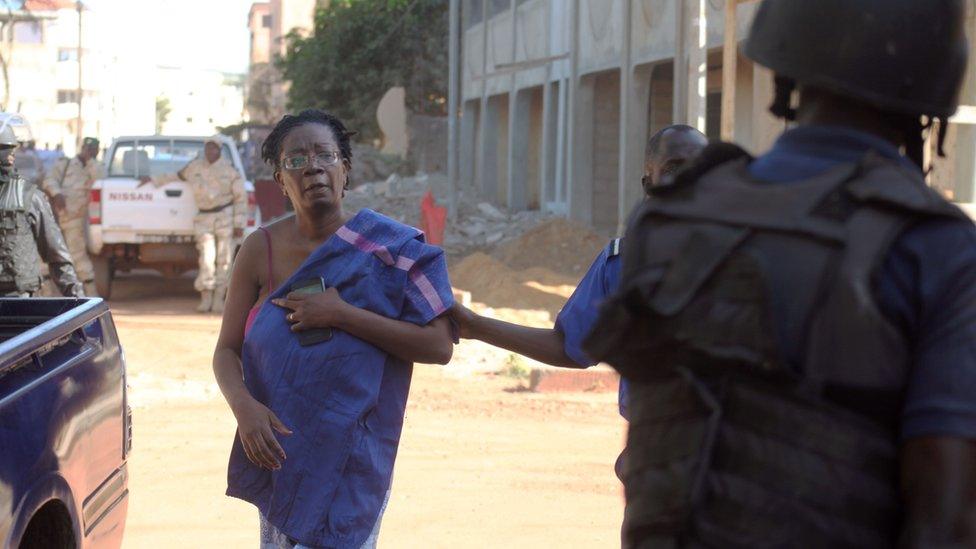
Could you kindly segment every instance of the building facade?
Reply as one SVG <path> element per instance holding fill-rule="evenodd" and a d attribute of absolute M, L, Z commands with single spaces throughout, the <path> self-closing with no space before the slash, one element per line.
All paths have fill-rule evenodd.
<path fill-rule="evenodd" d="M 644 147 L 649 136 L 670 123 L 688 123 L 704 131 L 711 138 L 733 139 L 754 154 L 762 153 L 785 127 L 766 112 L 773 96 L 772 75 L 738 54 L 739 39 L 745 36 L 757 3 L 750 0 L 462 0 L 461 11 L 459 183 L 479 190 L 485 197 L 514 210 L 541 209 L 571 217 L 609 234 L 619 232 L 630 210 L 640 198 Z M 974 191 L 973 148 L 976 143 L 976 129 L 964 115 L 976 122 L 976 110 L 963 109 L 950 133 L 949 162 L 937 162 L 932 182 L 955 200 L 971 203 Z M 962 103 L 976 105 L 972 69 Z"/>
<path fill-rule="evenodd" d="M 321 0 L 273 0 L 266 2 L 257 2 L 252 5 L 248 19 L 251 40 L 249 69 L 247 77 L 246 94 L 247 116 L 250 121 L 267 124 L 275 122 L 286 112 L 288 87 L 275 66 L 275 62 L 287 53 L 287 36 L 293 32 L 304 34 L 311 32 L 314 25 L 314 12 L 318 6 L 327 5 Z"/>

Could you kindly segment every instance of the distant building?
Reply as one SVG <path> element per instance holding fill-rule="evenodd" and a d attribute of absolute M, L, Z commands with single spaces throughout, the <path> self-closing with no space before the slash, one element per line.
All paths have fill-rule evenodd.
<path fill-rule="evenodd" d="M 273 63 L 287 52 L 287 35 L 293 31 L 302 34 L 310 33 L 314 25 L 314 13 L 316 8 L 327 4 L 327 0 L 271 0 L 267 2 L 257 2 L 252 5 L 248 20 L 251 39 L 249 72 L 246 81 L 246 112 L 249 120 L 262 123 L 273 123 L 286 112 L 288 87 Z"/>
<path fill-rule="evenodd" d="M 0 106 L 6 110 L 19 112 L 25 115 L 31 123 L 34 136 L 40 148 L 61 146 L 70 151 L 74 150 L 78 109 L 78 33 L 77 15 L 74 2 L 46 1 L 26 2 L 22 10 L 0 13 L 0 19 L 5 23 L 4 34 L 12 24 L 12 41 L 0 44 L 6 65 L 7 82 L 0 76 Z M 89 79 L 83 82 L 83 114 L 92 114 L 98 110 L 99 94 L 95 86 L 100 73 L 99 58 L 92 52 L 83 50 L 83 68 Z M 92 34 L 90 27 L 84 31 L 86 37 Z"/>
<path fill-rule="evenodd" d="M 495 202 L 515 210 L 540 209 L 566 215 L 608 233 L 618 232 L 642 193 L 640 183 L 644 145 L 651 134 L 670 123 L 689 123 L 715 138 L 733 139 L 755 154 L 765 151 L 785 126 L 767 113 L 773 90 L 771 73 L 738 54 L 724 55 L 728 27 L 733 48 L 745 37 L 757 3 L 743 0 L 462 0 L 462 51 L 459 59 L 461 80 L 460 181 Z M 949 129 L 949 162 L 937 162 L 931 183 L 959 202 L 973 202 L 976 189 L 976 106 L 963 108 Z M 970 55 L 970 70 L 961 100 L 965 105 L 976 105 L 976 55 Z M 974 19 L 970 12 L 967 23 L 972 44 Z M 725 25 L 729 10 L 736 15 L 733 25 Z M 698 20 L 707 21 L 701 33 Z"/>
<path fill-rule="evenodd" d="M 244 75 L 223 73 L 219 71 L 199 69 L 187 69 L 175 67 L 156 67 L 155 82 L 156 97 L 166 105 L 167 114 L 160 124 L 161 133 L 172 135 L 208 135 L 216 133 L 219 128 L 239 124 L 243 118 L 244 102 Z"/>

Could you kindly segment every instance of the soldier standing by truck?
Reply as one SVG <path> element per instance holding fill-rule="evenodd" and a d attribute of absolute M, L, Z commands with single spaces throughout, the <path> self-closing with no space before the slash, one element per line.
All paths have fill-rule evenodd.
<path fill-rule="evenodd" d="M 58 161 L 43 180 L 42 189 L 51 197 L 51 201 L 58 216 L 59 223 L 78 275 L 84 285 L 86 294 L 90 296 L 97 295 L 94 283 L 94 269 L 87 250 L 87 245 L 85 221 L 87 217 L 91 186 L 100 176 L 100 166 L 96 159 L 99 151 L 99 140 L 89 137 L 83 140 L 81 150 L 75 158 L 63 158 Z"/>
<path fill-rule="evenodd" d="M 0 128 L 0 297 L 31 297 L 41 288 L 40 260 L 48 264 L 51 276 L 64 296 L 84 297 L 83 287 L 78 280 L 72 263 L 71 256 L 46 198 L 34 185 L 18 175 L 14 167 L 17 137 L 7 121 Z"/>
<path fill-rule="evenodd" d="M 211 139 L 205 145 L 203 156 L 193 160 L 177 173 L 142 178 L 142 184 L 151 183 L 157 187 L 179 180 L 190 184 L 198 211 L 194 221 L 194 230 L 198 259 L 199 271 L 193 287 L 202 295 L 197 311 L 222 313 L 233 252 L 232 241 L 242 237 L 247 221 L 247 196 L 243 179 L 237 169 L 222 155 L 220 142 Z"/>

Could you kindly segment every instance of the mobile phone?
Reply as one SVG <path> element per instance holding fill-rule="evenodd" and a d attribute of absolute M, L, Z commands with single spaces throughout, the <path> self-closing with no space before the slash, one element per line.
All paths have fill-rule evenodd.
<path fill-rule="evenodd" d="M 313 345 L 331 340 L 333 333 L 331 328 L 317 328 L 296 333 L 301 346 L 308 346 Z M 323 277 L 317 277 L 292 284 L 291 288 L 291 292 L 305 294 L 323 293 L 326 288 Z"/>

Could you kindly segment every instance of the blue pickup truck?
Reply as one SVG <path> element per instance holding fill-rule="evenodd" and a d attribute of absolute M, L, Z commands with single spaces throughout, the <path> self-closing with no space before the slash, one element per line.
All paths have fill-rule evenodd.
<path fill-rule="evenodd" d="M 121 545 L 128 503 L 127 456 L 131 449 L 131 417 L 126 398 L 126 376 L 123 354 L 108 306 L 100 299 L 0 299 L 0 548 L 116 548 Z"/>

